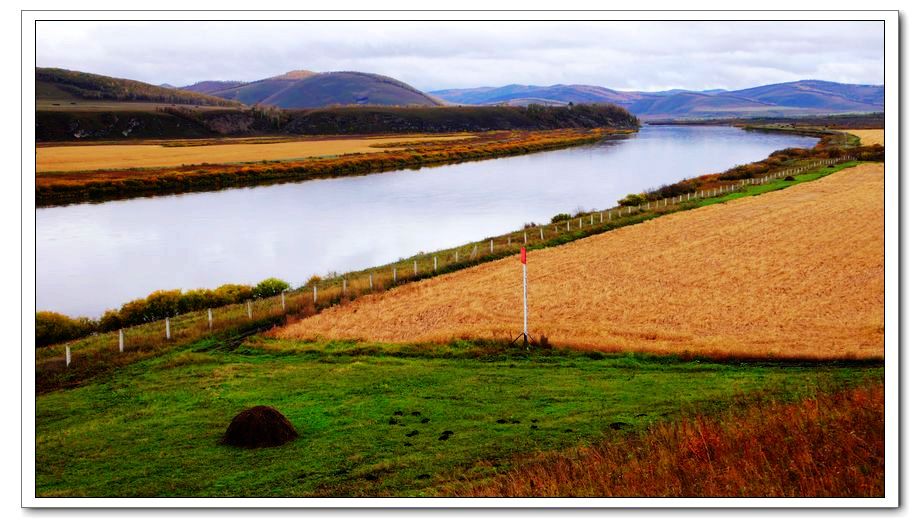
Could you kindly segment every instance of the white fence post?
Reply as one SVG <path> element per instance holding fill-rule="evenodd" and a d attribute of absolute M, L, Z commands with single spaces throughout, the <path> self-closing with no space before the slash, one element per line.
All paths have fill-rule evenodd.
<path fill-rule="evenodd" d="M 372 289 L 373 289 L 374 285 L 373 284 L 373 273 L 372 271 L 369 275 L 369 288 Z"/>
<path fill-rule="evenodd" d="M 542 227 L 540 229 L 540 238 L 542 242 L 544 239 L 544 231 Z"/>
<path fill-rule="evenodd" d="M 317 292 L 317 286 L 315 283 L 313 286 L 313 304 L 315 305 L 317 302 L 317 297 L 318 299 Z"/>
<path fill-rule="evenodd" d="M 413 272 L 414 276 L 417 276 L 418 272 L 418 265 L 417 260 L 414 260 L 413 267 Z"/>
<path fill-rule="evenodd" d="M 208 307 L 208 321 L 209 330 L 210 332 L 213 328 L 213 324 L 212 309 Z"/>
<path fill-rule="evenodd" d="M 171 339 L 170 324 L 169 318 L 167 316 L 165 319 L 165 331 L 166 339 L 169 340 Z"/>
<path fill-rule="evenodd" d="M 392 269 L 393 273 L 393 283 L 395 284 L 397 281 L 397 267 L 395 266 L 394 265 Z"/>
<path fill-rule="evenodd" d="M 523 233 L 524 243 L 525 247 L 527 244 L 527 234 L 526 229 Z"/>
<path fill-rule="evenodd" d="M 343 277 L 343 297 L 347 292 L 347 278 Z"/>
<path fill-rule="evenodd" d="M 570 231 L 570 222 L 568 219 L 566 222 L 566 230 L 569 231 Z"/>
<path fill-rule="evenodd" d="M 251 321 L 252 319 L 252 310 L 251 301 L 249 300 L 247 300 L 247 309 L 248 317 Z M 315 285 L 314 288 L 315 290 Z"/>
<path fill-rule="evenodd" d="M 438 260 L 437 256 L 434 256 L 433 259 L 433 266 L 434 272 L 437 272 L 438 264 Z"/>
<path fill-rule="evenodd" d="M 285 311 L 285 293 L 283 290 L 281 293 L 281 306 L 282 312 Z"/>
<path fill-rule="evenodd" d="M 65 345 L 65 361 L 66 367 L 70 367 L 69 366 L 71 362 L 71 350 L 69 345 Z"/>
<path fill-rule="evenodd" d="M 494 239 L 490 239 L 490 253 L 494 253 Z"/>
<path fill-rule="evenodd" d="M 118 344 L 119 342 L 119 352 L 124 352 L 124 334 L 123 329 L 119 329 Z"/>

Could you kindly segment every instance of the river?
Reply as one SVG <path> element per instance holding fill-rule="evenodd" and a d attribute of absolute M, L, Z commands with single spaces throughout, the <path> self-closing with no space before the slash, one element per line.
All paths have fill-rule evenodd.
<path fill-rule="evenodd" d="M 299 286 L 311 276 L 359 269 L 517 229 L 529 222 L 546 223 L 556 213 L 608 208 L 625 195 L 756 160 L 787 147 L 812 147 L 816 138 L 744 131 L 733 127 L 678 126 L 647 126 L 635 135 L 584 146 L 506 158 L 360 176 L 87 204 L 40 208 L 36 212 L 37 309 L 57 311 L 72 316 L 99 316 L 104 310 L 159 289 L 214 287 L 226 283 L 254 283 L 272 275 Z"/>

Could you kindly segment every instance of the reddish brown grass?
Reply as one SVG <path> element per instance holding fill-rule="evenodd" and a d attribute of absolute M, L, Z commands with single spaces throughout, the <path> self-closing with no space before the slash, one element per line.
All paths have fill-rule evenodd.
<path fill-rule="evenodd" d="M 884 257 L 883 252 L 883 165 L 866 164 L 781 191 L 674 214 L 556 247 L 532 252 L 529 256 L 530 331 L 534 337 L 546 335 L 553 344 L 601 351 L 690 352 L 716 357 L 837 358 L 883 358 Z M 322 338 L 409 342 L 447 341 L 458 338 L 506 339 L 521 329 L 521 267 L 517 258 L 508 258 L 356 300 L 347 307 L 337 307 L 277 331 L 279 337 L 307 339 Z"/>
<path fill-rule="evenodd" d="M 624 439 L 611 439 L 597 445 L 568 451 L 541 454 L 527 461 L 519 460 L 512 469 L 488 482 L 453 485 L 444 494 L 484 497 L 595 497 L 884 497 L 884 389 L 879 385 L 812 397 L 796 404 L 769 402 L 737 407 L 720 417 L 698 416 L 656 426 L 641 435 Z"/>

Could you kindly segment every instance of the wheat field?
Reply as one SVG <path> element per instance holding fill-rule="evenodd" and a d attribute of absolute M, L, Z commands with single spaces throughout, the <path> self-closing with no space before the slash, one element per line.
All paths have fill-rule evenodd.
<path fill-rule="evenodd" d="M 866 146 L 878 144 L 884 146 L 884 129 L 859 129 L 857 130 L 846 130 L 844 131 L 860 138 L 861 145 Z"/>
<path fill-rule="evenodd" d="M 380 145 L 397 141 L 401 143 L 416 143 L 436 140 L 453 141 L 476 137 L 466 134 L 430 136 L 388 136 L 339 139 L 315 139 L 299 141 L 284 141 L 261 143 L 251 143 L 229 142 L 225 144 L 216 144 L 185 146 L 167 146 L 154 144 L 96 145 L 76 145 L 40 147 L 36 149 L 36 172 L 166 167 L 206 163 L 217 164 L 285 160 L 313 157 L 400 150 L 405 147 L 381 147 Z"/>
<path fill-rule="evenodd" d="M 884 319 L 883 164 L 865 164 L 789 189 L 679 213 L 552 248 L 532 252 L 528 255 L 530 335 L 545 335 L 552 344 L 593 350 L 668 353 L 690 352 L 716 357 L 837 358 L 883 358 Z M 354 339 L 403 342 L 447 341 L 458 338 L 506 339 L 521 332 L 521 264 L 517 258 L 507 258 L 356 300 L 274 331 L 276 337 L 306 339 Z"/>

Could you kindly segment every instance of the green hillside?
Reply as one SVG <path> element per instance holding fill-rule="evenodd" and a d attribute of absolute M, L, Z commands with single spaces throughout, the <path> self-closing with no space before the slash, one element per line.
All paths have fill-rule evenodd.
<path fill-rule="evenodd" d="M 95 100 L 131 102 L 154 102 L 158 103 L 232 107 L 241 106 L 238 102 L 198 93 L 161 87 L 137 81 L 56 68 L 36 68 L 36 100 Z"/>

